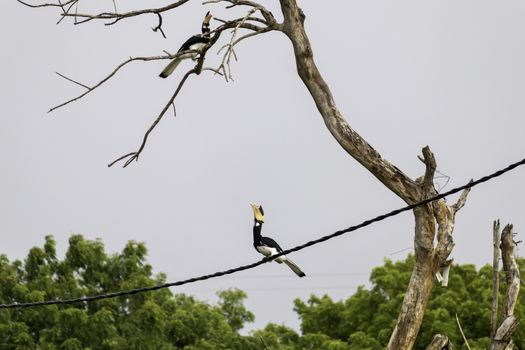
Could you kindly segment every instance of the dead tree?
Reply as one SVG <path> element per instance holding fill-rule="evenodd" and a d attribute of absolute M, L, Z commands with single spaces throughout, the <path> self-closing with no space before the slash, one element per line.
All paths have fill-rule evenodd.
<path fill-rule="evenodd" d="M 298 75 L 308 89 L 327 128 L 343 149 L 363 166 L 384 185 L 409 205 L 431 197 L 437 194 L 434 184 L 434 177 L 436 170 L 436 161 L 428 146 L 422 149 L 425 170 L 424 175 L 417 179 L 412 179 L 384 158 L 348 124 L 338 109 L 329 87 L 315 64 L 312 47 L 304 27 L 305 15 L 295 0 L 280 0 L 273 5 L 280 7 L 284 20 L 279 23 L 270 11 L 260 3 L 249 0 L 207 0 L 204 4 L 226 3 L 227 8 L 238 7 L 246 7 L 247 11 L 245 16 L 228 20 L 220 20 L 221 24 L 211 32 L 211 41 L 201 52 L 195 66 L 184 75 L 174 92 L 146 132 L 138 149 L 119 158 L 109 165 L 123 160 L 125 166 L 138 159 L 145 147 L 151 131 L 155 128 L 174 102 L 187 79 L 193 75 L 198 75 L 207 70 L 223 75 L 228 80 L 230 76 L 230 59 L 235 56 L 235 46 L 242 41 L 267 32 L 275 31 L 285 33 L 293 47 Z M 414 245 L 415 255 L 415 264 L 395 328 L 391 336 L 387 349 L 392 350 L 411 349 L 416 339 L 432 289 L 434 277 L 441 268 L 450 264 L 447 260 L 454 246 L 452 235 L 456 213 L 465 203 L 469 191 L 465 190 L 455 204 L 450 206 L 441 200 L 414 209 L 415 227 Z M 62 2 L 31 5 L 18 0 L 17 1 L 32 7 L 56 7 L 60 12 L 61 19 L 72 18 L 77 25 L 91 21 L 103 21 L 107 25 L 112 25 L 131 17 L 154 14 L 158 16 L 158 25 L 153 30 L 162 30 L 162 14 L 173 10 L 189 2 L 189 0 L 179 0 L 160 8 L 150 8 L 122 13 L 112 12 L 104 12 L 97 14 L 79 13 L 73 9 L 83 0 L 71 0 Z M 175 55 L 167 54 L 161 56 L 133 57 L 116 66 L 115 70 L 93 86 L 78 83 L 70 78 L 65 77 L 87 89 L 84 93 L 51 109 L 59 108 L 77 100 L 92 92 L 114 76 L 123 66 L 135 61 L 147 61 L 172 59 Z M 233 30 L 229 42 L 220 49 L 224 54 L 218 68 L 204 67 L 204 59 L 208 50 L 213 47 L 219 38 L 227 30 Z"/>
<path fill-rule="evenodd" d="M 506 289 L 504 297 L 504 305 L 501 323 L 497 327 L 497 302 L 498 294 L 493 292 L 493 297 L 492 322 L 492 332 L 491 336 L 492 342 L 491 350 L 513 350 L 512 335 L 517 328 L 519 323 L 514 314 L 514 310 L 518 297 L 520 286 L 520 279 L 519 270 L 515 256 L 515 249 L 518 242 L 514 242 L 512 230 L 514 226 L 507 224 L 501 233 L 500 246 L 505 278 Z M 499 234 L 499 220 L 494 222 L 494 239 L 498 238 Z M 497 285 L 498 278 L 494 276 L 493 281 Z M 495 251 L 495 256 L 494 260 L 496 261 L 496 255 L 500 253 Z"/>

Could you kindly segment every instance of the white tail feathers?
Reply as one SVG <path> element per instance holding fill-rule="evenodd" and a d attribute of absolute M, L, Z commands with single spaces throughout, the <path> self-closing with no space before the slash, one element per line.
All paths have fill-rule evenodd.
<path fill-rule="evenodd" d="M 290 268 L 290 269 L 300 277 L 304 277 L 305 275 L 305 273 L 294 263 L 289 259 L 288 258 L 283 262 L 286 263 Z"/>
<path fill-rule="evenodd" d="M 172 74 L 181 61 L 181 59 L 179 58 L 175 58 L 169 63 L 159 75 L 159 77 L 164 78 L 165 78 Z"/>

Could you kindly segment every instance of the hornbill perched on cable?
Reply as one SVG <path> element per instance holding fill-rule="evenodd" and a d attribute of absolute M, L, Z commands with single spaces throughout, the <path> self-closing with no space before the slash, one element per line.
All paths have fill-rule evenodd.
<path fill-rule="evenodd" d="M 263 209 L 261 205 L 255 204 L 250 203 L 254 213 L 254 225 L 253 230 L 254 246 L 257 251 L 267 257 L 283 252 L 283 249 L 272 238 L 261 236 L 262 225 L 264 222 L 264 213 Z M 283 254 L 274 260 L 279 263 L 284 263 L 290 267 L 299 277 L 304 277 L 305 273 L 294 263 L 288 258 Z"/>
<path fill-rule="evenodd" d="M 213 17 L 209 11 L 208 11 L 201 26 L 202 34 L 195 35 L 189 38 L 180 48 L 177 53 L 189 50 L 201 50 L 204 46 L 210 42 L 210 21 Z M 162 78 L 165 78 L 172 74 L 175 69 L 182 60 L 190 58 L 194 61 L 197 57 L 198 53 L 194 52 L 191 53 L 183 54 L 173 59 L 164 69 L 158 76 Z"/>

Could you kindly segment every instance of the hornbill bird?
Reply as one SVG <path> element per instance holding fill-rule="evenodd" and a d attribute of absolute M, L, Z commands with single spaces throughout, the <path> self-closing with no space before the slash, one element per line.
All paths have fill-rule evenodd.
<path fill-rule="evenodd" d="M 266 257 L 269 257 L 277 254 L 283 252 L 283 250 L 276 241 L 271 238 L 262 236 L 261 233 L 262 225 L 264 222 L 264 212 L 262 206 L 257 204 L 250 203 L 254 213 L 254 225 L 253 230 L 254 246 L 257 251 Z M 296 273 L 300 277 L 304 277 L 305 273 L 294 263 L 288 258 L 283 254 L 274 260 L 279 263 L 284 263 L 290 267 L 292 271 Z"/>
<path fill-rule="evenodd" d="M 208 11 L 203 21 L 201 29 L 203 34 L 198 34 L 191 37 L 183 44 L 177 52 L 178 53 L 189 50 L 201 50 L 204 46 L 210 42 L 210 21 L 213 17 L 211 13 Z M 198 54 L 197 52 L 188 53 L 180 55 L 172 60 L 164 69 L 159 75 L 160 78 L 165 78 L 171 75 L 181 61 L 188 58 L 195 60 Z"/>

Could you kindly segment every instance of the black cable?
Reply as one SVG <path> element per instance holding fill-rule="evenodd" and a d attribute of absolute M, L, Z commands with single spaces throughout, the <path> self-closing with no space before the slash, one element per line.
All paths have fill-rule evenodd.
<path fill-rule="evenodd" d="M 298 251 L 303 249 L 359 229 L 393 216 L 440 199 L 468 188 L 470 188 L 500 176 L 507 172 L 525 164 L 525 158 L 520 161 L 511 164 L 505 168 L 466 184 L 435 196 L 407 206 L 394 210 L 390 212 L 365 221 L 357 225 L 330 234 L 283 251 L 283 252 L 253 263 L 226 270 L 174 282 L 166 283 L 153 286 L 96 295 L 69 299 L 40 301 L 35 302 L 4 304 L 0 304 L 0 309 L 15 308 L 25 308 L 37 306 L 52 305 L 60 305 L 81 302 L 88 302 L 97 300 L 141 293 L 192 283 L 231 274 L 242 271 L 254 268 L 258 266 L 272 261 L 282 255 Z"/>

